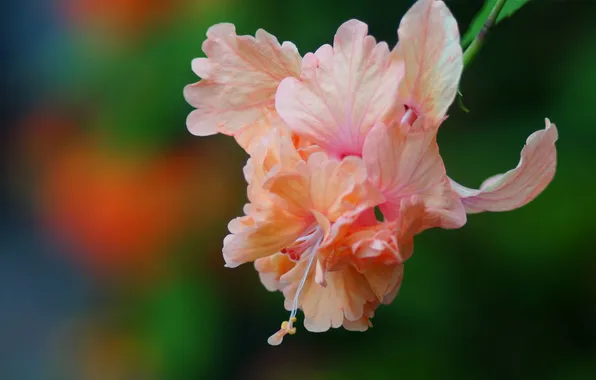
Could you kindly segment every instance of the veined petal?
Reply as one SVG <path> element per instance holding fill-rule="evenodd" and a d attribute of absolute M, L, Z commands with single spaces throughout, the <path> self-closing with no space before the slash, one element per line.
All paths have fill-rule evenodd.
<path fill-rule="evenodd" d="M 505 173 L 491 177 L 484 182 L 478 190 L 466 188 L 452 180 L 450 184 L 460 197 L 465 208 L 468 213 L 477 213 L 485 211 L 491 211 L 495 212 L 512 210 L 521 207 L 535 199 L 547 186 L 552 180 L 555 174 L 557 153 L 555 143 L 558 138 L 558 132 L 556 126 L 547 119 L 545 129 L 534 132 L 528 138 L 524 147 L 521 152 L 521 158 L 516 168 Z"/>
<path fill-rule="evenodd" d="M 457 22 L 443 1 L 427 0 L 419 0 L 410 9 L 402 19 L 398 30 L 399 42 L 397 48 L 405 63 L 405 75 L 399 86 L 399 101 L 414 111 L 417 115 L 426 118 L 427 124 L 420 127 L 438 127 L 457 93 L 458 85 L 463 68 L 462 52 Z"/>
<path fill-rule="evenodd" d="M 425 212 L 433 214 L 436 218 L 437 226 L 445 228 L 457 228 L 465 224 L 465 213 L 460 201 L 450 188 L 443 163 L 435 140 L 436 136 L 433 131 L 426 131 L 414 128 L 411 133 L 404 133 L 399 127 L 387 127 L 383 124 L 377 124 L 371 131 L 366 139 L 363 151 L 363 158 L 367 166 L 370 182 L 381 190 L 387 202 L 379 206 L 387 220 L 398 220 L 402 202 L 414 196 L 419 198 L 425 207 Z"/>
<path fill-rule="evenodd" d="M 368 25 L 356 20 L 349 20 L 340 27 L 335 36 L 333 47 L 325 44 L 313 54 L 308 54 L 303 58 L 301 79 L 287 78 L 282 81 L 276 95 L 276 109 L 279 114 L 295 133 L 311 139 L 329 152 L 340 157 L 347 155 L 360 155 L 365 136 L 375 123 L 383 118 L 390 108 L 397 93 L 397 87 L 403 73 L 401 61 L 393 60 L 387 45 L 383 43 L 377 44 L 373 37 L 368 35 Z"/>
<path fill-rule="evenodd" d="M 193 70 L 202 80 L 184 88 L 184 95 L 188 103 L 197 108 L 187 118 L 187 125 L 190 132 L 201 137 L 218 133 L 233 135 L 267 117 L 274 123 L 277 116 L 274 110 L 274 96 L 280 81 L 287 77 L 299 77 L 301 57 L 293 43 L 284 42 L 281 46 L 276 38 L 263 30 L 257 30 L 256 37 L 248 36 L 237 36 L 234 25 L 225 23 L 212 26 L 207 33 L 208 38 L 202 46 L 207 58 L 198 58 L 192 61 Z"/>

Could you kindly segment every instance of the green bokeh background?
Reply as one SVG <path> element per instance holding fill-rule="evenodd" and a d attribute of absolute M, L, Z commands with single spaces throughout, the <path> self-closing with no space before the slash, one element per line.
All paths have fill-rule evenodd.
<path fill-rule="evenodd" d="M 225 212 L 197 229 L 190 225 L 184 238 L 173 239 L 162 265 L 168 272 L 141 285 L 95 277 L 93 293 L 102 295 L 89 301 L 78 315 L 109 314 L 100 323 L 105 329 L 123 331 L 142 346 L 140 362 L 129 362 L 119 379 L 136 380 L 141 370 L 150 372 L 139 379 L 313 379 L 506 379 L 579 380 L 596 378 L 596 251 L 594 247 L 596 114 L 595 110 L 596 68 L 596 2 L 535 0 L 492 30 L 485 47 L 463 75 L 461 89 L 468 114 L 454 105 L 439 132 L 439 145 L 450 176 L 466 186 L 476 187 L 486 178 L 516 166 L 526 137 L 543 126 L 548 116 L 559 128 L 557 175 L 551 185 L 533 203 L 513 212 L 472 215 L 460 231 L 432 230 L 417 236 L 414 256 L 406 263 L 404 283 L 394 304 L 378 309 L 373 328 L 364 334 L 337 330 L 318 335 L 301 329 L 279 347 L 268 347 L 266 339 L 286 316 L 281 295 L 264 290 L 252 265 L 224 270 L 220 250 L 228 219 L 240 214 L 246 191 L 241 183 L 228 191 L 232 212 Z M 149 159 L 160 152 L 184 146 L 217 147 L 227 170 L 240 178 L 246 157 L 232 139 L 221 136 L 200 138 L 189 135 L 184 121 L 191 108 L 182 99 L 182 87 L 197 80 L 190 68 L 190 59 L 199 56 L 207 27 L 216 22 L 233 22 L 240 34 L 253 34 L 259 28 L 295 43 L 303 54 L 331 42 L 338 25 L 353 17 L 366 22 L 376 39 L 395 45 L 397 25 L 412 1 L 285 1 L 257 0 L 214 2 L 196 1 L 182 4 L 165 22 L 147 28 L 134 40 L 117 47 L 106 48 L 107 33 L 67 28 L 51 49 L 37 51 L 47 64 L 36 76 L 36 100 L 77 114 L 91 107 L 93 117 L 83 112 L 82 131 L 102 131 L 106 151 L 123 151 Z M 482 1 L 447 0 L 463 34 L 481 5 Z M 215 174 L 201 181 L 220 181 Z M 36 207 L 24 201 L 33 215 Z M 93 378 L 76 374 L 77 379 Z"/>

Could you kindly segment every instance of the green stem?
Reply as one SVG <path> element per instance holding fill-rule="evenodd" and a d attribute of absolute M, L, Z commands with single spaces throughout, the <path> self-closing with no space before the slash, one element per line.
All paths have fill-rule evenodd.
<path fill-rule="evenodd" d="M 469 46 L 468 46 L 463 55 L 464 67 L 467 67 L 469 64 L 475 57 L 481 49 L 484 44 L 486 36 L 489 30 L 495 22 L 498 16 L 501 11 L 507 0 L 497 0 L 494 6 L 480 31 Z"/>

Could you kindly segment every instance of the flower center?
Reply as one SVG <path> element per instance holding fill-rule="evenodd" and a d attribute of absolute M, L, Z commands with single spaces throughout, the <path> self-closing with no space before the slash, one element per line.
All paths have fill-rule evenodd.
<path fill-rule="evenodd" d="M 293 262 L 298 262 L 302 256 L 305 251 L 314 246 L 315 243 L 320 236 L 321 236 L 322 232 L 318 226 L 314 224 L 306 230 L 305 234 L 296 240 L 294 243 L 287 247 L 282 249 L 279 253 L 286 254 Z"/>

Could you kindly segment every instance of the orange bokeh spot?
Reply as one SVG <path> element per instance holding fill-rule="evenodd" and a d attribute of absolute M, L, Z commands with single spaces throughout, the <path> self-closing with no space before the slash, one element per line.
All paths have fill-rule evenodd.
<path fill-rule="evenodd" d="M 238 206 L 229 200 L 234 194 L 236 180 L 225 167 L 225 160 L 216 159 L 216 149 L 196 146 L 176 148 L 150 156 L 114 149 L 100 143 L 100 138 L 82 132 L 66 119 L 39 115 L 26 123 L 35 128 L 23 128 L 20 162 L 26 164 L 31 192 L 44 225 L 55 237 L 73 247 L 79 258 L 94 270 L 107 273 L 154 270 L 169 253 L 174 253 L 184 238 L 199 235 L 215 223 L 220 224 L 231 206 Z M 48 137 L 59 131 L 61 138 L 40 140 L 40 135 Z"/>
<path fill-rule="evenodd" d="M 105 27 L 116 32 L 133 33 L 142 31 L 149 27 L 160 23 L 166 20 L 183 0 L 60 0 L 64 10 L 74 23 L 84 27 L 91 26 L 98 26 Z"/>

